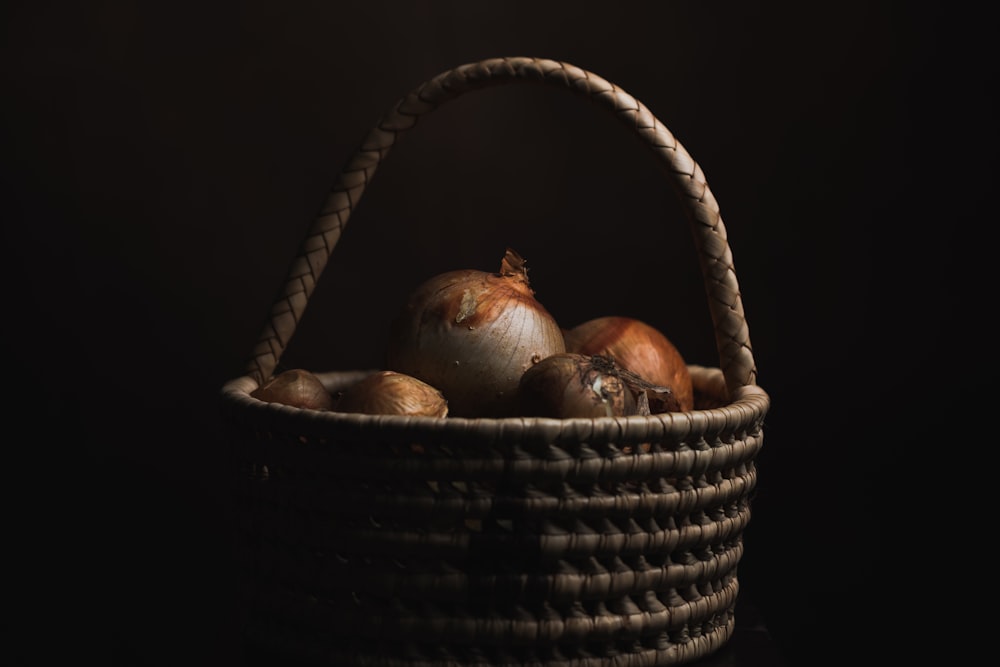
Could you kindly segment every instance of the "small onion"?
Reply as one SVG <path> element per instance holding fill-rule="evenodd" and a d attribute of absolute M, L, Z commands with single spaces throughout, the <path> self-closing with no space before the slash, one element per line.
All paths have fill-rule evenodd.
<path fill-rule="evenodd" d="M 523 373 L 544 358 L 566 350 L 562 331 L 554 318 L 535 297 L 528 280 L 525 262 L 515 251 L 508 249 L 497 273 L 469 269 L 446 272 L 424 282 L 411 294 L 402 311 L 391 325 L 386 360 L 389 369 L 413 376 L 439 389 L 448 401 L 451 417 L 510 417 L 516 413 L 518 384 Z"/>
<path fill-rule="evenodd" d="M 283 404 L 301 408 L 321 410 L 329 410 L 333 405 L 333 398 L 316 375 L 307 370 L 301 369 L 290 369 L 280 373 L 266 381 L 249 395 L 263 401 Z"/>
<path fill-rule="evenodd" d="M 649 414 L 648 394 L 638 387 L 642 381 L 618 366 L 611 358 L 598 355 L 593 356 L 574 353 L 560 353 L 548 357 L 526 371 L 520 380 L 518 393 L 519 411 L 522 416 L 532 416 L 558 418 L 585 418 L 627 416 L 639 414 Z"/>
<path fill-rule="evenodd" d="M 334 409 L 340 412 L 413 416 L 446 417 L 448 413 L 448 404 L 441 392 L 432 386 L 414 377 L 401 373 L 384 370 L 372 374 L 345 389 L 337 401 Z"/>
<path fill-rule="evenodd" d="M 668 387 L 672 390 L 678 406 L 677 411 L 689 411 L 693 409 L 694 395 L 692 382 L 687 364 L 674 344 L 659 330 L 644 322 L 634 318 L 618 316 L 608 316 L 592 319 L 563 332 L 567 351 L 590 355 L 603 355 L 612 357 L 616 363 L 655 385 Z"/>

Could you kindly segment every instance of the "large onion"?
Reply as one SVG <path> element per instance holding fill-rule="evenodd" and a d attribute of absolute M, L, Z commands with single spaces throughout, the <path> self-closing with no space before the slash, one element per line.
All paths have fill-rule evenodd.
<path fill-rule="evenodd" d="M 450 271 L 431 278 L 416 288 L 391 326 L 386 358 L 387 368 L 413 376 L 439 389 L 448 401 L 450 417 L 499 417 L 515 415 L 517 407 L 517 387 L 522 374 L 541 359 L 566 350 L 562 331 L 554 318 L 535 297 L 528 280 L 525 262 L 515 251 L 508 249 L 497 273 L 469 269 Z"/>
<path fill-rule="evenodd" d="M 679 407 L 679 411 L 689 411 L 693 409 L 693 386 L 688 367 L 677 347 L 661 331 L 638 319 L 621 316 L 606 316 L 589 320 L 563 332 L 567 351 L 590 355 L 603 355 L 612 357 L 616 363 L 656 385 L 669 387 L 673 392 Z"/>

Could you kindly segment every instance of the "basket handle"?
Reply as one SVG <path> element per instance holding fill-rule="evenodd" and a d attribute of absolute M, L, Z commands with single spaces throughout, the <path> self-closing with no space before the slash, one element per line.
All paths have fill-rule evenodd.
<path fill-rule="evenodd" d="M 612 111 L 617 118 L 635 131 L 662 161 L 683 204 L 692 229 L 713 322 L 721 369 L 731 396 L 738 387 L 756 384 L 756 369 L 731 252 L 719 208 L 698 165 L 665 126 L 641 103 L 617 86 L 596 75 L 564 62 L 537 58 L 517 57 L 489 59 L 463 65 L 431 78 L 399 101 L 368 135 L 357 152 L 340 173 L 317 219 L 313 222 L 290 267 L 286 283 L 272 307 L 245 371 L 259 383 L 271 375 L 291 338 L 321 274 L 367 184 L 394 144 L 426 113 L 464 93 L 498 84 L 526 81 L 563 86 Z"/>

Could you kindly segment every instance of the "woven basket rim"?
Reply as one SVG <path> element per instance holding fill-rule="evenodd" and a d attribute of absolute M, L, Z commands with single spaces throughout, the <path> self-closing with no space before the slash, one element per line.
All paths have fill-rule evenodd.
<path fill-rule="evenodd" d="M 443 434 L 474 436 L 507 441 L 525 437 L 543 437 L 551 442 L 587 440 L 597 442 L 642 442 L 670 436 L 688 437 L 696 433 L 750 431 L 759 428 L 769 408 L 770 398 L 764 389 L 755 384 L 739 386 L 727 404 L 704 409 L 639 416 L 555 419 L 544 417 L 428 417 L 361 414 L 303 408 L 262 401 L 249 395 L 259 384 L 249 374 L 229 380 L 222 387 L 223 411 L 228 418 L 256 424 L 262 427 L 306 435 L 324 435 L 332 430 L 375 431 L 418 437 L 432 437 Z M 702 387 L 714 383 L 721 387 L 722 373 L 720 369 L 689 364 L 693 380 Z M 367 370 L 317 372 L 326 384 L 339 377 L 358 378 L 374 370 Z"/>

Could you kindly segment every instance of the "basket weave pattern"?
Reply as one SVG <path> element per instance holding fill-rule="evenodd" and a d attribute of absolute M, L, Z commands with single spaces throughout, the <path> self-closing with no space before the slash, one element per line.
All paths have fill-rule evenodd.
<path fill-rule="evenodd" d="M 291 266 L 285 289 L 272 308 L 244 376 L 226 383 L 221 394 L 239 471 L 239 512 L 248 640 L 288 656 L 320 664 L 443 667 L 447 665 L 645 666 L 682 664 L 716 651 L 732 636 L 743 528 L 748 524 L 768 395 L 755 384 L 756 370 L 724 225 L 701 170 L 663 125 L 635 99 L 598 76 L 564 63 L 528 57 L 486 60 L 442 73 L 405 97 L 384 117 L 343 171 Z M 420 115 L 464 92 L 513 80 L 557 84 L 608 108 L 661 157 L 689 212 L 715 329 L 721 368 L 690 366 L 697 402 L 693 412 L 601 419 L 439 419 L 320 412 L 261 402 L 248 395 L 275 369 L 335 244 L 381 159 Z M 364 370 L 320 374 L 328 389 L 335 392 L 364 376 Z"/>

